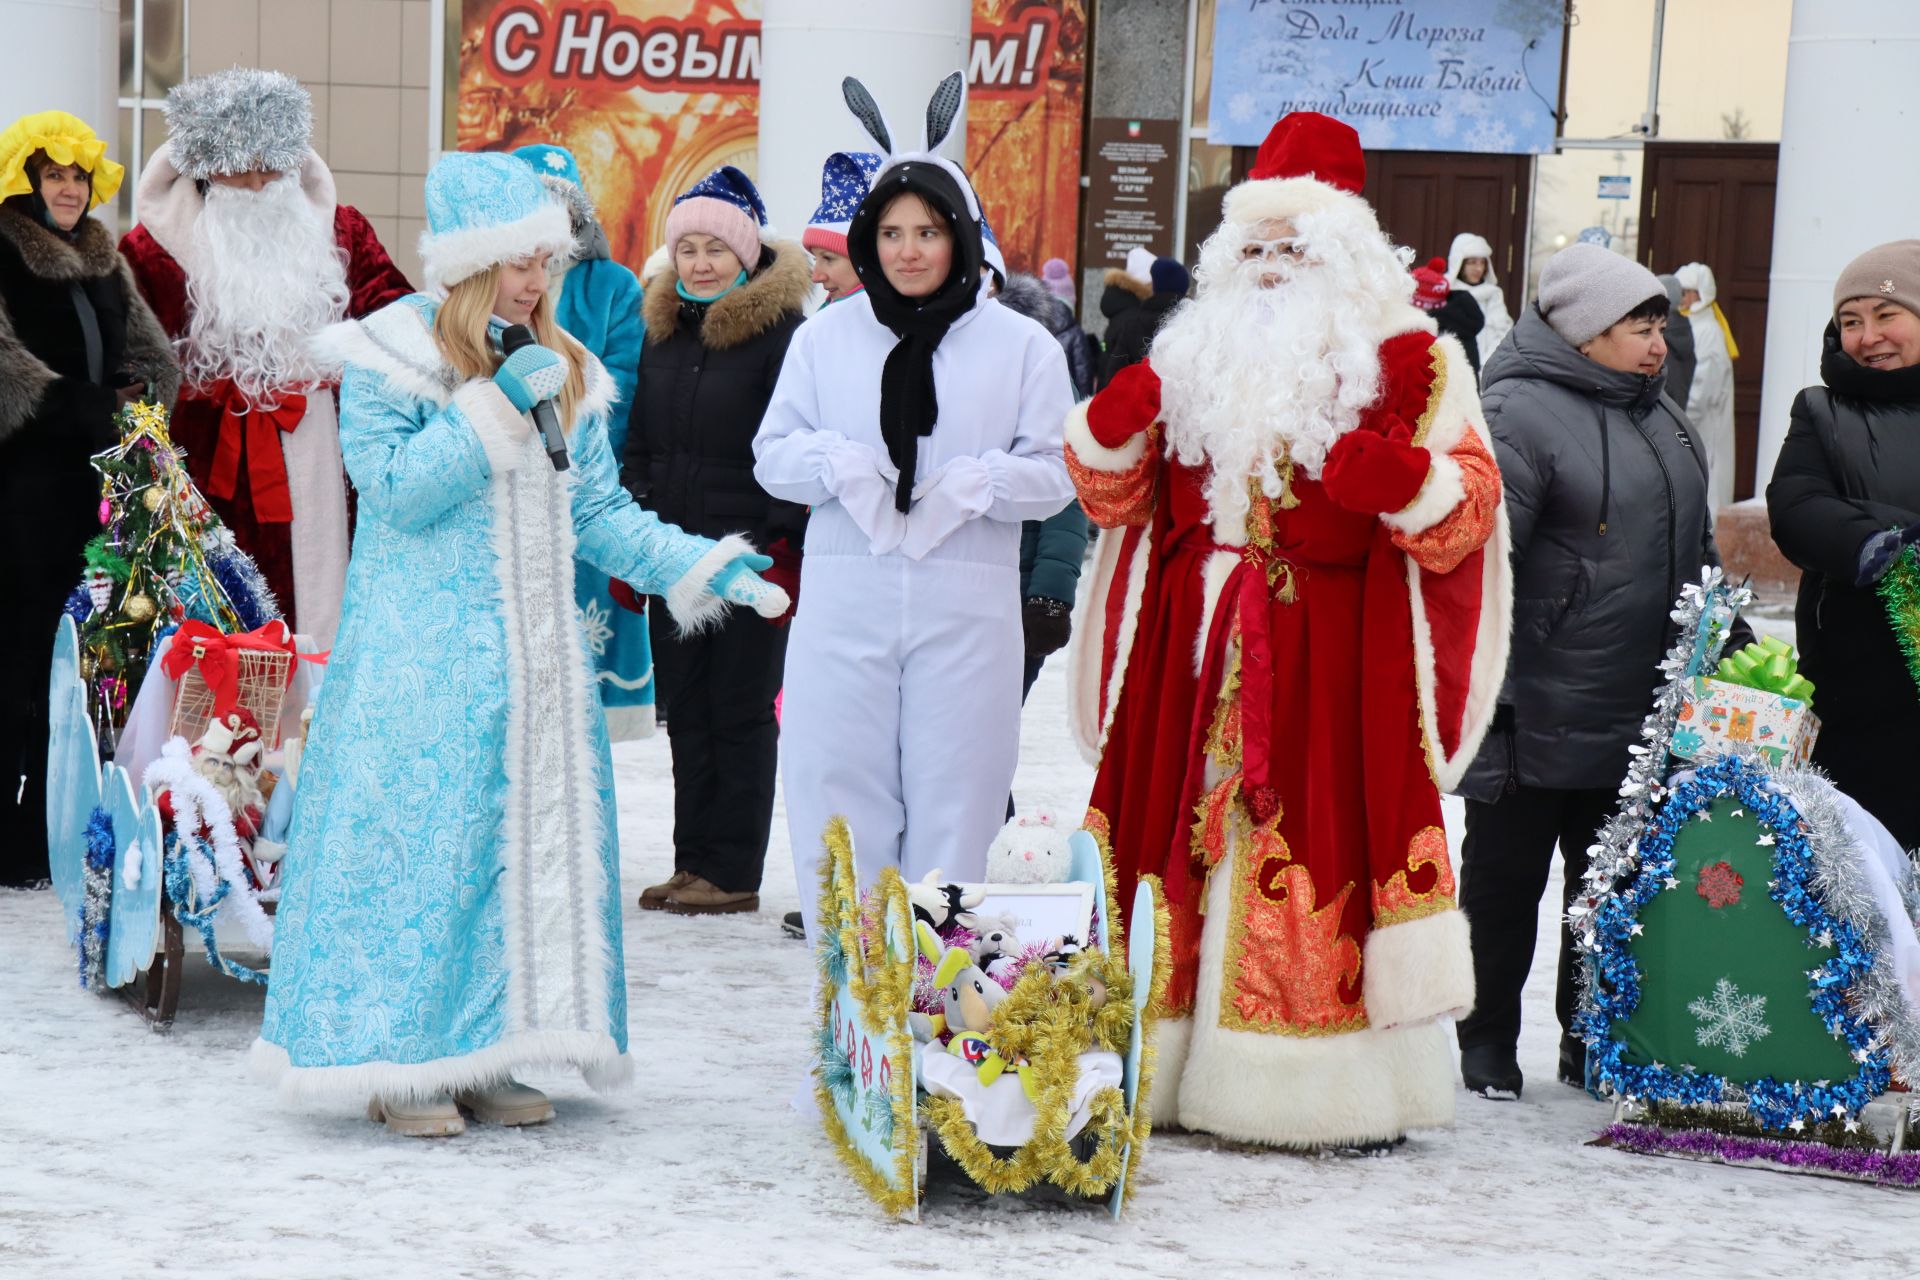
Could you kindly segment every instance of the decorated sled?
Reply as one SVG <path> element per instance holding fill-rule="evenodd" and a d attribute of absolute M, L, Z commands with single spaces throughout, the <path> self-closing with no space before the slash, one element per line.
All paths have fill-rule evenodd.
<path fill-rule="evenodd" d="M 884 1209 L 917 1222 L 932 1162 L 950 1163 L 990 1194 L 1016 1194 L 1048 1184 L 1077 1199 L 1102 1202 L 1119 1218 L 1147 1140 L 1153 1016 L 1167 971 L 1165 910 L 1150 879 L 1136 893 L 1129 940 L 1111 910 L 1110 873 L 1103 850 L 1085 830 L 1069 836 L 1070 864 L 1064 884 L 909 885 L 890 867 L 863 899 L 858 892 L 851 834 L 838 818 L 827 828 L 819 910 L 816 1095 L 826 1131 L 857 1181 Z M 1091 926 L 1083 940 L 1057 935 L 1017 953 L 991 950 L 1009 937 L 995 908 L 1023 903 L 1033 919 L 1083 919 Z"/>
<path fill-rule="evenodd" d="M 1920 1073 L 1920 873 L 1881 825 L 1803 760 L 1811 748 L 1813 688 L 1794 669 L 1791 649 L 1775 640 L 1721 659 L 1727 631 L 1751 594 L 1711 571 L 1684 592 L 1674 615 L 1681 633 L 1663 668 L 1667 679 L 1637 745 L 1618 813 L 1600 830 L 1583 893 L 1569 914 L 1582 957 L 1582 998 L 1575 1029 L 1586 1042 L 1588 1087 L 1616 1103 L 1615 1119 L 1594 1143 L 1629 1151 L 1818 1173 L 1908 1188 L 1920 1186 L 1920 1152 L 1909 1150 L 1916 1102 L 1906 1088 Z M 1733 730 L 1712 736 L 1699 730 L 1718 718 Z"/>

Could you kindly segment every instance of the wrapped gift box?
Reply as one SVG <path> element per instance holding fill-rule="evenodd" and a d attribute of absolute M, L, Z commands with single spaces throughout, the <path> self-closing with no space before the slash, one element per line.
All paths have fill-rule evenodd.
<path fill-rule="evenodd" d="M 1744 746 L 1753 749 L 1775 766 L 1787 760 L 1807 762 L 1819 731 L 1819 721 L 1805 700 L 1707 677 L 1694 677 L 1691 692 L 1679 712 L 1671 747 L 1673 756 L 1694 762 Z"/>

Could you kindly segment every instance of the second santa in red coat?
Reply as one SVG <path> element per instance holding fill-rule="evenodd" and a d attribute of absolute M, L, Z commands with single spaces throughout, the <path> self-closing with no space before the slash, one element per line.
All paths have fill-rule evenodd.
<path fill-rule="evenodd" d="M 150 158 L 137 186 L 138 223 L 120 245 L 151 308 L 180 348 L 184 383 L 173 419 L 173 439 L 186 452 L 189 474 L 243 548 L 253 556 L 294 630 L 329 648 L 339 621 L 350 535 L 350 494 L 338 442 L 335 390 L 314 365 L 307 342 L 330 323 L 368 315 L 411 290 L 362 214 L 338 200 L 332 174 L 310 145 L 311 105 L 305 89 L 283 73 L 237 68 L 191 79 L 170 92 L 166 107 L 169 138 Z"/>

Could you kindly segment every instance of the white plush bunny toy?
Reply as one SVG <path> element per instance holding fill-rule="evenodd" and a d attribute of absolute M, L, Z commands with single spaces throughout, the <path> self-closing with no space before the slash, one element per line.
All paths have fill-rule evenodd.
<path fill-rule="evenodd" d="M 1002 828 L 989 848 L 987 860 L 987 881 L 991 884 L 1033 884 L 1065 882 L 1069 877 L 1071 857 L 1068 832 L 1064 830 L 1051 810 L 1039 809 L 1015 816 Z"/>

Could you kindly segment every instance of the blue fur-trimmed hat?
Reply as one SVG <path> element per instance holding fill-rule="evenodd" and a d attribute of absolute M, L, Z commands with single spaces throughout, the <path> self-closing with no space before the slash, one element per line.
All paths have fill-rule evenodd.
<path fill-rule="evenodd" d="M 870 190 L 874 177 L 884 163 L 884 157 L 870 152 L 834 152 L 823 163 L 821 202 L 809 220 L 802 236 L 802 246 L 809 250 L 825 249 L 845 256 L 847 252 L 846 233 L 855 212 Z"/>
<path fill-rule="evenodd" d="M 576 158 L 569 149 L 554 144 L 538 143 L 516 148 L 511 154 L 527 163 L 541 176 L 561 178 L 579 186 L 583 185 Z"/>
<path fill-rule="evenodd" d="M 986 263 L 995 273 L 997 280 L 996 287 L 1004 288 L 1007 271 L 1006 262 L 995 235 L 983 211 L 979 222 L 982 239 L 983 256 Z"/>
<path fill-rule="evenodd" d="M 425 205 L 428 227 L 418 244 L 427 285 L 446 289 L 499 263 L 527 258 L 543 250 L 561 256 L 569 252 L 574 241 L 567 211 L 550 198 L 544 185 L 524 161 L 499 152 L 456 152 L 444 154 L 425 179 Z"/>

